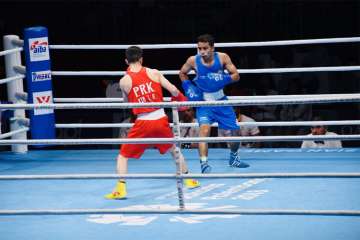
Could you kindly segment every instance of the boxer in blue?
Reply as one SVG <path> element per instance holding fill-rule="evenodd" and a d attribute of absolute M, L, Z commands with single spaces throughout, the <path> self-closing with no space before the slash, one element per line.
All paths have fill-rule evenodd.
<path fill-rule="evenodd" d="M 228 98 L 224 95 L 223 88 L 227 85 L 236 82 L 240 79 L 237 69 L 227 54 L 214 51 L 214 39 L 210 34 L 205 34 L 198 37 L 197 41 L 198 53 L 197 55 L 189 57 L 181 69 L 179 74 L 185 94 L 190 101 L 200 101 L 225 100 Z M 208 137 L 210 134 L 211 124 L 217 122 L 220 129 L 225 129 L 229 136 L 239 136 L 239 130 L 235 113 L 231 106 L 221 106 L 217 107 L 196 107 L 196 114 L 200 127 L 199 137 Z M 233 167 L 245 168 L 250 166 L 246 163 L 241 161 L 238 153 L 239 143 L 231 143 L 230 146 L 231 153 L 230 154 L 229 165 Z M 199 153 L 202 173 L 211 173 L 211 168 L 208 162 L 208 147 L 207 143 L 199 143 Z M 188 74 L 192 70 L 196 71 L 196 77 L 190 81 Z M 224 71 L 226 69 L 228 73 Z"/>

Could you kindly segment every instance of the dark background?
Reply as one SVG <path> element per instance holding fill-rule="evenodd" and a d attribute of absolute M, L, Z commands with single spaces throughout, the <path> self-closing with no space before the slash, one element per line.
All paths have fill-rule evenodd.
<path fill-rule="evenodd" d="M 347 37 L 360 36 L 360 1 L 348 0 L 319 1 L 273 0 L 223 1 L 158 1 L 154 0 L 140 1 L 28 1 L 11 0 L 13 1 L 0 1 L 0 35 L 14 34 L 22 37 L 23 28 L 34 26 L 44 26 L 48 28 L 50 44 L 139 44 L 162 43 L 195 43 L 198 35 L 205 33 L 213 34 L 218 42 L 242 42 Z M 360 65 L 360 43 L 355 43 L 336 44 L 235 48 L 216 49 L 228 53 L 237 67 L 245 69 L 250 68 L 339 66 Z M 360 72 L 331 72 L 329 73 L 251 74 L 241 74 L 241 82 L 227 87 L 226 92 L 230 95 L 306 94 L 333 93 L 358 93 L 360 89 Z M 259 121 L 282 121 L 309 120 L 316 115 L 320 115 L 326 120 L 343 120 L 360 119 L 360 105 L 353 103 L 307 105 L 303 116 L 297 117 L 288 112 L 300 111 L 303 106 L 293 106 L 290 110 L 284 106 L 263 108 L 249 107 L 241 108 L 243 112 Z M 114 71 L 125 70 L 124 50 L 52 50 L 52 70 L 107 70 Z M 106 80 L 118 81 L 115 77 L 59 77 L 53 76 L 53 97 L 105 97 Z M 145 60 L 144 65 L 161 70 L 178 70 L 185 61 L 187 57 L 196 53 L 195 49 L 167 49 L 165 50 L 145 50 L 144 54 Z M 90 122 L 112 122 L 112 111 L 104 110 L 90 111 L 56 110 L 56 123 Z M 75 138 L 82 137 L 108 137 L 113 134 L 110 129 L 58 129 L 58 136 Z M 299 134 L 308 133 L 309 128 L 271 128 L 261 129 L 264 135 Z M 329 129 L 340 134 L 360 134 L 360 126 L 340 126 Z M 0 78 L 5 77 L 3 58 L 0 58 Z M 167 76 L 177 87 L 181 83 L 177 76 Z M 4 85 L 0 85 L 1 100 L 6 99 L 6 89 Z M 299 143 L 285 145 L 274 143 L 267 146 L 299 146 Z M 359 146 L 357 142 L 344 142 L 345 146 Z"/>

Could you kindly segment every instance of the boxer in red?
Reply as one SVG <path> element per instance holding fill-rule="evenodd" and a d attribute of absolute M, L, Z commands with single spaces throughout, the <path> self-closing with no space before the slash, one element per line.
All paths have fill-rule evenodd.
<path fill-rule="evenodd" d="M 127 73 L 124 77 L 120 79 L 120 87 L 123 93 L 124 98 L 129 102 L 135 103 L 162 102 L 163 100 L 162 87 L 171 93 L 173 101 L 187 101 L 186 97 L 156 69 L 152 69 L 142 66 L 143 59 L 142 54 L 142 49 L 133 45 L 126 50 L 126 58 L 125 60 L 128 65 Z M 137 117 L 133 127 L 129 130 L 128 138 L 172 138 L 173 134 L 168 122 L 168 118 L 162 108 L 137 108 L 132 110 Z M 123 144 L 117 159 L 117 174 L 127 174 L 128 170 L 128 158 L 140 158 L 147 148 L 154 147 L 158 149 L 161 154 L 166 153 L 169 149 L 173 158 L 175 158 L 176 152 L 176 147 L 173 143 L 163 144 L 156 144 L 151 143 L 147 144 Z M 119 179 L 112 193 L 105 195 L 106 199 L 125 199 L 127 194 L 125 179 Z M 184 179 L 184 184 L 189 188 L 195 188 L 201 185 L 199 182 L 193 179 Z M 180 160 L 181 172 L 185 174 L 188 173 L 187 165 L 181 151 L 179 155 Z"/>

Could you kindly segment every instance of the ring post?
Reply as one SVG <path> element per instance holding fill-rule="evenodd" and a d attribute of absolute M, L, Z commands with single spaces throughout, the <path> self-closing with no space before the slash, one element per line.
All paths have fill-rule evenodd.
<path fill-rule="evenodd" d="M 46 104 L 53 103 L 52 84 L 50 56 L 49 50 L 48 33 L 47 28 L 43 27 L 31 27 L 24 30 L 24 48 L 26 63 L 26 74 L 28 93 L 28 103 L 41 104 Z M 34 109 L 29 111 L 30 113 L 30 121 L 31 137 L 34 139 L 55 139 L 55 118 L 53 109 Z M 48 146 L 46 145 L 41 145 L 40 147 Z"/>
<path fill-rule="evenodd" d="M 13 53 L 5 55 L 5 61 L 6 77 L 12 77 L 18 75 L 14 68 L 16 66 L 21 66 L 21 57 L 20 52 L 13 52 Z M 16 96 L 17 93 L 24 93 L 23 86 L 23 79 L 17 79 L 7 83 L 7 87 L 8 101 L 14 103 L 22 103 Z M 19 47 L 13 42 L 19 41 L 19 37 L 15 35 L 7 35 L 3 37 L 4 43 L 4 50 L 8 50 L 13 49 Z M 24 144 L 19 145 L 11 145 L 11 151 L 17 153 L 26 153 L 28 150 L 28 146 Z M 14 112 L 14 118 L 20 118 L 25 119 L 25 109 L 15 109 Z M 12 135 L 12 139 L 17 140 L 21 139 L 26 140 L 27 136 L 26 132 L 23 132 Z M 10 130 L 13 131 L 17 130 L 21 128 L 21 126 L 18 121 L 10 121 Z"/>
<path fill-rule="evenodd" d="M 179 178 L 176 178 L 179 206 L 179 210 L 184 210 L 185 208 L 184 196 L 183 189 L 183 179 Z M 180 137 L 179 116 L 178 111 L 176 107 L 173 107 L 172 109 L 173 121 L 174 125 L 173 126 L 173 131 L 175 139 Z M 180 176 L 182 173 L 181 169 L 182 169 L 181 163 L 180 160 L 180 152 L 181 144 L 179 143 L 175 143 L 176 148 L 175 151 L 175 156 L 176 172 L 176 176 Z"/>

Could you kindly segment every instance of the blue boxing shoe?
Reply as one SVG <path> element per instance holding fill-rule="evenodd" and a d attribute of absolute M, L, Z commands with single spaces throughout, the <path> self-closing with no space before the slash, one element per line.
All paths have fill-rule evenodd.
<path fill-rule="evenodd" d="M 230 155 L 229 165 L 232 167 L 241 168 L 246 168 L 250 166 L 250 165 L 243 161 L 240 161 L 240 157 L 238 152 L 236 151 L 235 153 L 231 152 Z"/>
<path fill-rule="evenodd" d="M 199 162 L 201 163 L 201 172 L 204 173 L 210 173 L 212 169 L 210 165 L 209 165 L 207 161 L 203 162 Z"/>

